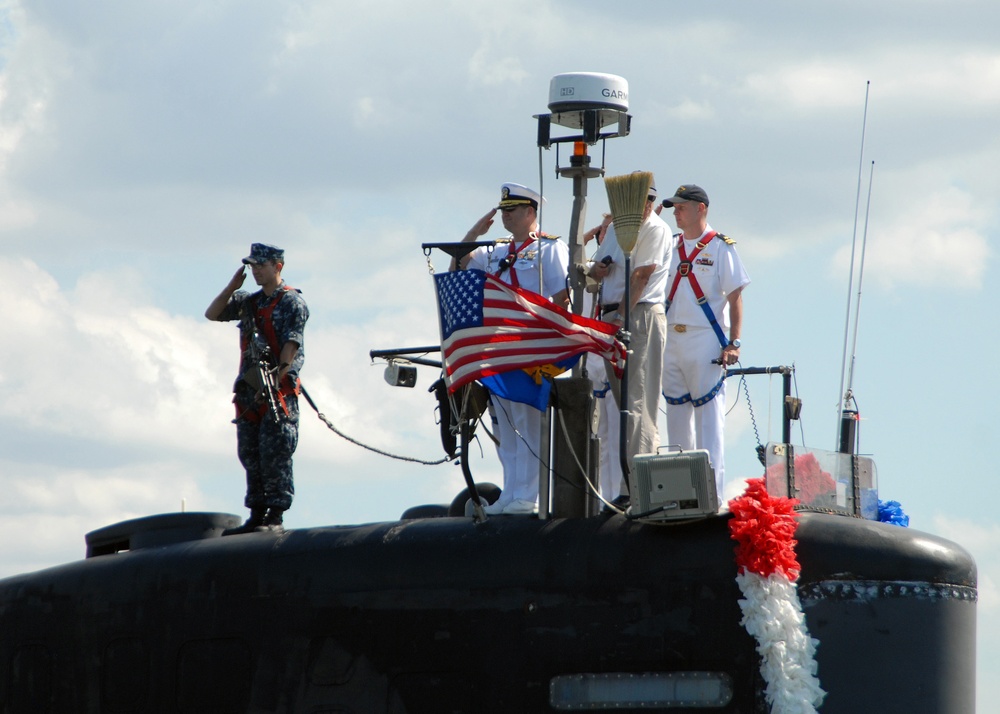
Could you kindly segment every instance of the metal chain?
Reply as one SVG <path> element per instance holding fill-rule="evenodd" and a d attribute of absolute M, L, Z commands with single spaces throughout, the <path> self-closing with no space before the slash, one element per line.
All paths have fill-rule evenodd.
<path fill-rule="evenodd" d="M 302 392 L 307 401 L 317 414 L 318 418 L 326 424 L 329 429 L 342 438 L 354 444 L 372 452 L 394 459 L 414 463 L 431 466 L 438 465 L 448 462 L 451 459 L 447 456 L 436 461 L 430 461 L 393 454 L 365 444 L 340 431 L 324 414 L 319 411 L 316 405 L 303 387 Z"/>
<path fill-rule="evenodd" d="M 766 462 L 765 449 L 761 442 L 754 412 L 750 398 L 747 382 L 744 374 L 740 381 L 745 394 L 752 426 L 757 444 L 756 451 L 759 460 L 763 466 L 766 466 Z"/>

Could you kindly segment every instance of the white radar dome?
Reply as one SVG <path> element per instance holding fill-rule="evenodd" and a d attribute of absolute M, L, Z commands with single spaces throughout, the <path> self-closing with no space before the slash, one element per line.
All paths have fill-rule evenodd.
<path fill-rule="evenodd" d="M 623 112 L 628 112 L 628 83 L 624 78 L 611 74 L 587 72 L 576 72 L 556 75 L 550 81 L 549 106 L 550 112 L 557 113 L 605 109 Z"/>

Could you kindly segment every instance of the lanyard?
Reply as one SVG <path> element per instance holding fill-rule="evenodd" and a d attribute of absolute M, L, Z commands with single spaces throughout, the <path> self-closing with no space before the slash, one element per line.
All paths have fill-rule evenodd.
<path fill-rule="evenodd" d="M 516 288 L 520 287 L 519 281 L 516 270 L 514 267 L 518 255 L 530 244 L 534 241 L 534 237 L 529 237 L 520 247 L 515 249 L 515 245 L 513 241 L 508 245 L 508 255 L 501 261 L 498 269 L 493 277 L 499 278 L 505 270 L 510 270 L 510 285 Z"/>

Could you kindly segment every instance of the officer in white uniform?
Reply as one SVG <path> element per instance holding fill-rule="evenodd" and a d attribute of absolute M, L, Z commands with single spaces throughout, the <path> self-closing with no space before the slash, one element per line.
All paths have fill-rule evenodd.
<path fill-rule="evenodd" d="M 678 188 L 674 196 L 662 202 L 665 207 L 671 208 L 680 233 L 674 239 L 667 288 L 667 316 L 669 331 L 662 376 L 663 394 L 666 400 L 668 444 L 687 450 L 698 448 L 708 450 L 715 473 L 717 492 L 722 499 L 724 479 L 723 431 L 726 406 L 725 387 L 726 366 L 735 364 L 739 360 L 743 311 L 742 291 L 751 282 L 735 249 L 735 241 L 713 230 L 707 223 L 708 196 L 700 186 L 688 184 Z"/>
<path fill-rule="evenodd" d="M 477 240 L 488 231 L 499 209 L 503 224 L 511 235 L 491 250 L 481 247 L 459 260 L 460 267 L 482 270 L 508 284 L 543 295 L 563 307 L 569 306 L 567 283 L 569 252 L 566 244 L 554 237 L 539 233 L 537 210 L 542 198 L 536 191 L 517 183 L 504 183 L 502 187 L 500 204 L 477 221 L 464 238 L 465 242 Z M 532 406 L 491 395 L 497 421 L 498 453 L 503 469 L 503 488 L 499 500 L 484 509 L 488 514 L 525 515 L 533 513 L 537 505 L 540 449 L 541 413 Z"/>

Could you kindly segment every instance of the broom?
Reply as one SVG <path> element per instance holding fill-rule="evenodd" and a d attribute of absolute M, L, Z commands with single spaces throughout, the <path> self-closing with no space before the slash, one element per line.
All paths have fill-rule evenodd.
<path fill-rule="evenodd" d="M 630 316 L 630 303 L 631 253 L 635 246 L 654 176 L 649 172 L 636 171 L 630 174 L 605 178 L 605 184 L 617 240 L 625 255 L 625 282 L 622 338 L 628 355 Z M 628 399 L 628 363 L 620 384 L 620 460 L 627 489 L 631 491 L 629 460 L 628 427 L 629 406 Z"/>
<path fill-rule="evenodd" d="M 653 181 L 653 173 L 638 171 L 630 174 L 605 178 L 605 185 L 616 234 L 617 240 L 625 255 L 629 256 L 635 245 L 645 209 L 650 188 Z"/>

